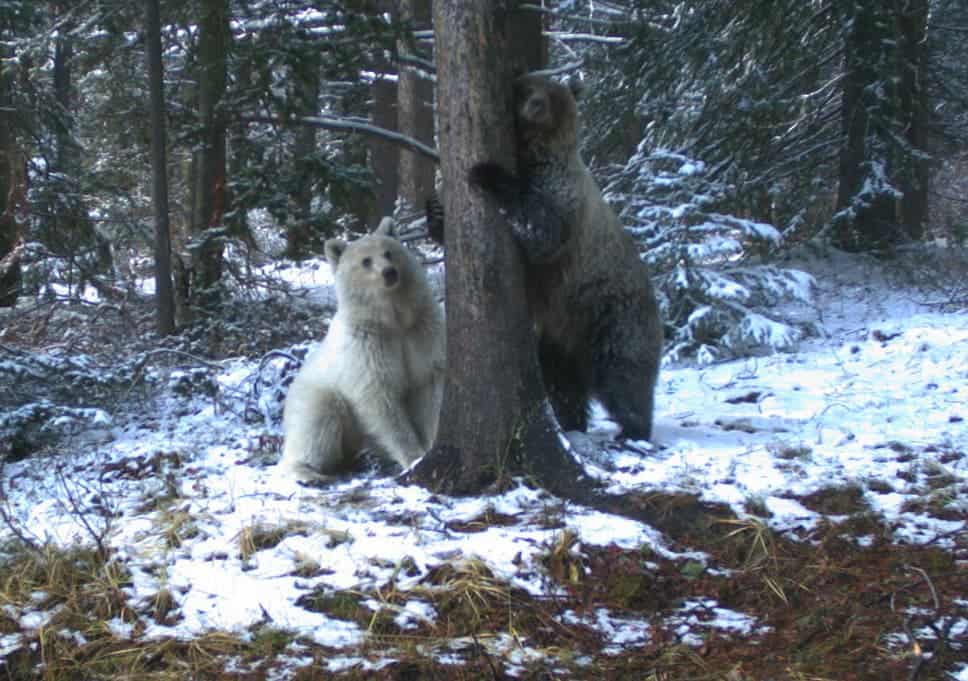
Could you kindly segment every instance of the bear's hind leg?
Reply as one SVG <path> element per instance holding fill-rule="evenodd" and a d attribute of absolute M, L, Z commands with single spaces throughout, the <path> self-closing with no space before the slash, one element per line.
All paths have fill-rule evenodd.
<path fill-rule="evenodd" d="M 355 424 L 355 416 L 350 406 L 342 396 L 333 391 L 302 387 L 294 383 L 287 398 L 284 414 L 284 447 L 279 466 L 300 481 L 307 482 L 325 480 L 328 474 L 336 473 L 346 470 L 351 462 L 353 454 L 359 449 L 362 439 Z"/>
<path fill-rule="evenodd" d="M 650 440 L 652 435 L 654 404 L 654 394 L 658 371 L 658 365 L 635 361 L 613 362 L 604 369 L 598 368 L 600 374 L 595 393 L 611 416 L 622 428 L 624 437 L 637 440 Z"/>
<path fill-rule="evenodd" d="M 588 370 L 552 342 L 544 338 L 539 344 L 539 360 L 547 393 L 559 424 L 564 431 L 583 431 L 587 430 L 590 391 L 586 374 Z"/>

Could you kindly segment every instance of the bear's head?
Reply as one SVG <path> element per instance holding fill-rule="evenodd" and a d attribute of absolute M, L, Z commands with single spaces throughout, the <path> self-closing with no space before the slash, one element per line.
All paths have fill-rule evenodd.
<path fill-rule="evenodd" d="M 524 75 L 517 78 L 514 83 L 514 95 L 517 132 L 521 141 L 527 144 L 538 144 L 559 149 L 575 146 L 577 137 L 577 107 L 576 100 L 579 90 L 577 83 L 570 85 L 563 85 L 541 76 L 531 75 Z"/>
<path fill-rule="evenodd" d="M 414 255 L 396 239 L 390 236 L 389 221 L 384 221 L 376 231 L 350 243 L 340 239 L 330 239 L 325 244 L 326 257 L 334 272 L 338 305 L 341 312 L 355 318 L 396 325 L 403 323 L 417 300 L 422 300 L 421 283 L 425 281 L 420 264 Z"/>

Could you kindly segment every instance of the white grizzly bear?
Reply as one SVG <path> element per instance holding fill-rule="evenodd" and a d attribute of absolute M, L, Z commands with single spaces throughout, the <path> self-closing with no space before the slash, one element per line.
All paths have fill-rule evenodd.
<path fill-rule="evenodd" d="M 435 300 L 421 264 L 411 252 L 389 234 L 390 221 L 386 218 L 374 233 L 349 243 L 334 238 L 325 243 L 326 256 L 334 272 L 338 308 L 322 345 L 309 356 L 289 388 L 283 411 L 284 449 L 279 466 L 301 481 L 319 480 L 351 468 L 357 454 L 364 449 L 373 449 L 406 467 L 429 450 L 435 440 L 442 397 L 445 356 L 445 328 L 442 308 Z"/>

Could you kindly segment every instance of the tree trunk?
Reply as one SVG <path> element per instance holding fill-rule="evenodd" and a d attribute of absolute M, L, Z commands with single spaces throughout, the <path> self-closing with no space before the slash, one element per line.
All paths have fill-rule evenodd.
<path fill-rule="evenodd" d="M 226 89 L 227 73 L 226 59 L 229 45 L 229 13 L 228 0 L 204 0 L 200 7 L 198 58 L 199 119 L 201 139 L 193 159 L 192 266 L 194 277 L 191 294 L 193 306 L 210 309 L 217 307 L 221 300 L 219 287 L 222 273 L 222 240 L 213 228 L 222 225 L 226 204 L 226 173 L 225 114 L 220 105 Z"/>
<path fill-rule="evenodd" d="M 894 133 L 897 126 L 896 93 L 897 95 L 893 11 L 883 3 L 858 2 L 851 4 L 847 17 L 848 27 L 845 43 L 845 72 L 842 95 L 842 145 L 840 159 L 835 239 L 838 245 L 849 252 L 886 248 L 898 241 L 896 181 L 903 151 L 897 148 Z"/>
<path fill-rule="evenodd" d="M 398 127 L 399 131 L 430 146 L 434 147 L 433 83 L 427 75 L 421 74 L 419 66 L 407 61 L 406 57 L 420 57 L 416 47 L 416 39 L 409 35 L 399 43 L 399 51 L 402 58 L 399 67 L 398 90 Z M 399 149 L 399 196 L 413 207 L 422 207 L 434 188 L 435 163 L 430 159 L 407 149 Z M 402 0 L 400 4 L 401 19 L 411 30 L 422 30 L 430 28 L 432 21 L 431 0 Z"/>
<path fill-rule="evenodd" d="M 398 180 L 399 146 L 389 141 L 375 138 L 371 138 L 368 142 L 370 153 L 370 168 L 374 181 L 375 204 L 372 209 L 368 227 L 372 228 L 385 216 L 393 214 L 396 203 Z M 378 76 L 371 86 L 373 105 L 371 118 L 373 125 L 389 130 L 397 130 L 397 85 L 392 79 Z M 389 64 L 384 62 L 380 68 L 389 70 Z"/>
<path fill-rule="evenodd" d="M 18 213 L 25 196 L 25 177 L 23 159 L 18 147 L 14 126 L 14 113 L 12 101 L 13 75 L 11 69 L 1 69 L 0 74 L 0 307 L 11 307 L 15 305 L 20 294 L 21 276 L 20 245 L 22 241 L 22 232 L 18 217 Z M 0 58 L 6 62 L 12 49 L 6 44 L 0 44 Z"/>
<path fill-rule="evenodd" d="M 248 138 L 248 126 L 240 123 L 229 127 L 227 134 L 227 144 L 229 152 L 226 159 L 227 177 L 234 178 L 244 176 L 245 172 L 256 163 L 263 145 L 261 140 L 257 142 Z M 250 253 L 254 250 L 258 250 L 258 246 L 250 228 L 247 210 L 237 204 L 232 192 L 227 188 L 225 200 L 227 205 L 232 207 L 225 216 L 225 226 L 228 234 L 244 243 Z M 235 62 L 233 73 L 236 92 L 246 92 L 253 86 L 252 58 L 248 56 Z"/>
<path fill-rule="evenodd" d="M 295 130 L 292 152 L 298 178 L 295 189 L 290 196 L 291 216 L 286 235 L 286 255 L 292 259 L 307 256 L 313 237 L 312 220 L 313 181 L 314 169 L 313 157 L 316 152 L 316 129 L 311 126 L 300 126 Z M 298 116 L 315 116 L 319 115 L 320 67 L 318 59 L 303 56 L 301 60 L 291 66 L 291 88 L 292 106 Z"/>
<path fill-rule="evenodd" d="M 72 135 L 73 123 L 73 110 L 71 92 L 71 71 L 73 55 L 73 43 L 69 35 L 71 27 L 69 22 L 58 34 L 54 42 L 53 77 L 53 88 L 54 98 L 58 106 L 60 119 L 55 135 L 56 143 L 54 163 L 59 172 L 75 169 L 70 167 L 75 156 L 76 148 L 73 143 Z M 55 12 L 62 14 L 60 7 L 55 7 Z"/>
<path fill-rule="evenodd" d="M 352 231 L 363 232 L 368 231 L 374 199 L 370 187 L 362 182 L 347 182 L 345 186 L 337 188 L 331 185 L 327 191 L 328 197 L 334 208 L 334 212 L 341 213 L 350 219 L 348 226 Z M 369 149 L 366 143 L 348 143 L 336 146 L 334 162 L 347 168 L 366 168 Z M 363 93 L 364 86 L 358 85 L 340 96 L 338 114 L 347 117 L 352 116 L 364 106 L 369 94 L 369 87 L 365 88 L 367 92 Z M 330 222 L 327 231 L 320 236 L 327 238 L 338 236 L 336 222 Z M 356 83 L 362 82 L 362 74 L 356 73 Z"/>
<path fill-rule="evenodd" d="M 73 70 L 74 54 L 72 32 L 75 23 L 66 3 L 54 2 L 51 9 L 61 19 L 59 32 L 55 39 L 52 69 L 53 93 L 57 108 L 57 123 L 54 133 L 54 153 L 45 179 L 48 189 L 45 209 L 49 215 L 44 229 L 45 241 L 53 252 L 63 255 L 80 273 L 80 281 L 89 283 L 105 296 L 114 297 L 119 293 L 99 280 L 98 274 L 111 273 L 113 260 L 109 241 L 96 231 L 89 218 L 82 198 L 80 148 L 75 139 L 75 112 L 77 104 L 73 83 Z"/>
<path fill-rule="evenodd" d="M 466 179 L 470 166 L 483 160 L 493 160 L 513 169 L 515 144 L 511 85 L 514 71 L 539 65 L 515 60 L 516 53 L 511 38 L 513 22 L 534 21 L 531 13 L 510 13 L 499 0 L 435 3 L 434 16 L 438 84 L 439 130 L 446 222 L 447 371 L 444 402 L 436 445 L 413 470 L 414 479 L 424 485 L 450 493 L 472 493 L 513 473 L 530 472 L 552 489 L 575 482 L 582 470 L 563 449 L 559 431 L 544 391 L 526 299 L 523 262 L 506 221 L 493 202 L 471 189 Z"/>
<path fill-rule="evenodd" d="M 922 239 L 927 216 L 930 163 L 927 154 L 929 107 L 925 84 L 929 78 L 927 59 L 927 25 L 929 13 L 929 0 L 895 0 L 898 35 L 900 80 L 899 85 L 899 105 L 905 140 L 913 153 L 907 160 L 900 180 L 902 195 L 900 203 L 900 220 L 906 236 L 911 239 Z"/>
<path fill-rule="evenodd" d="M 174 305 L 172 279 L 167 162 L 167 146 L 159 0 L 146 0 L 146 46 L 150 100 L 151 144 L 152 160 L 152 197 L 155 216 L 155 230 L 154 253 L 155 269 L 156 329 L 161 337 L 174 334 Z"/>

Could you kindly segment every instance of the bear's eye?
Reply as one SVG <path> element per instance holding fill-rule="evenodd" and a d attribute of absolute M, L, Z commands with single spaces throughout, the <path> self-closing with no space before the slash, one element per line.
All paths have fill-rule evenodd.
<path fill-rule="evenodd" d="M 362 260 L 362 264 L 364 268 L 370 268 L 372 265 L 372 259 L 369 257 L 367 257 Z"/>
<path fill-rule="evenodd" d="M 392 261 L 392 257 L 390 252 L 388 251 L 387 250 L 384 254 L 385 259 L 389 261 Z"/>

